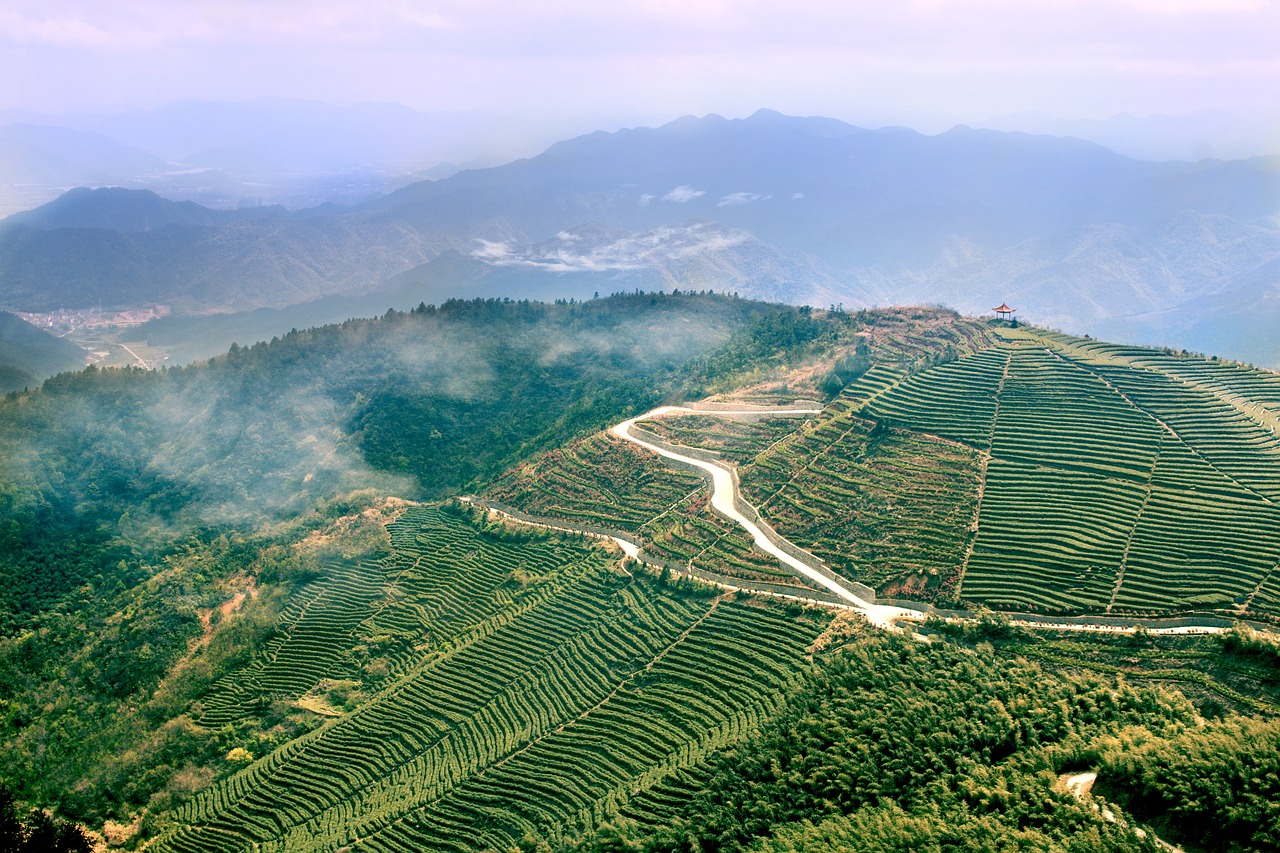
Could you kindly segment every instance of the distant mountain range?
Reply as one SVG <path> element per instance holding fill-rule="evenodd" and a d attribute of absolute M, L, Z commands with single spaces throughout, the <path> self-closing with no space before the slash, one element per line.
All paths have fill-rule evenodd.
<path fill-rule="evenodd" d="M 195 201 L 222 209 L 278 203 L 297 209 L 327 202 L 354 203 L 394 190 L 414 180 L 443 177 L 465 168 L 493 165 L 538 152 L 557 140 L 582 130 L 581 126 L 470 112 L 420 112 L 395 103 L 341 106 L 295 99 L 270 98 L 244 102 L 177 101 L 157 108 L 117 114 L 56 116 L 0 109 L 0 216 L 39 205 L 74 186 L 119 186 L 153 190 L 168 198 Z"/>
<path fill-rule="evenodd" d="M 980 125 L 991 129 L 1073 137 L 1094 142 L 1135 159 L 1157 160 L 1246 159 L 1256 156 L 1274 155 L 1280 151 L 1280 113 L 1269 120 L 1249 120 L 1222 110 L 1199 110 L 1188 114 L 1139 116 L 1123 114 L 1100 120 L 1065 120 L 1034 112 L 1016 113 L 987 120 Z"/>
<path fill-rule="evenodd" d="M 937 301 L 974 314 L 1007 300 L 1028 320 L 1086 333 L 1105 328 L 1108 337 L 1207 349 L 1268 365 L 1280 364 L 1274 334 L 1234 334 L 1243 315 L 1264 330 L 1280 289 L 1280 158 L 1164 163 L 1137 161 L 1080 140 L 961 128 L 931 137 L 903 129 L 867 130 L 825 118 L 794 118 L 763 110 L 747 119 L 684 118 L 660 127 L 595 133 L 558 143 L 537 157 L 418 183 L 352 207 L 215 211 L 135 191 L 80 191 L 0 224 L 0 305 L 20 310 L 165 303 L 179 315 L 280 308 L 327 297 L 335 313 L 360 304 L 436 302 L 451 296 L 494 295 L 548 299 L 640 288 L 712 289 L 792 303 L 863 305 Z"/>

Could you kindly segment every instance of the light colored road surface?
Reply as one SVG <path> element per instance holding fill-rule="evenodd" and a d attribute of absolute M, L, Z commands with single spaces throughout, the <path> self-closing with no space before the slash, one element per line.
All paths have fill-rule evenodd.
<path fill-rule="evenodd" d="M 517 523 L 547 529 L 580 534 L 587 532 L 577 528 L 549 523 L 539 523 L 521 519 L 493 507 L 482 505 L 488 512 L 496 514 Z M 626 556 L 639 562 L 642 560 L 639 547 L 633 543 L 616 536 L 608 536 L 592 533 L 591 535 L 611 541 L 620 547 Z M 462 497 L 461 500 L 471 504 L 476 503 L 471 497 Z"/>
<path fill-rule="evenodd" d="M 1123 821 L 1125 825 L 1130 826 L 1139 838 L 1147 838 L 1149 831 L 1140 826 L 1132 825 L 1129 820 L 1119 817 L 1111 809 L 1093 802 L 1091 798 L 1091 791 L 1097 777 L 1097 772 L 1084 772 L 1075 774 L 1067 774 L 1059 777 L 1059 782 L 1063 788 L 1082 802 L 1090 804 L 1106 820 L 1111 823 L 1118 823 Z M 1151 838 L 1159 848 L 1170 853 L 1185 853 L 1182 849 L 1167 842 L 1152 833 Z"/>
<path fill-rule="evenodd" d="M 724 417 L 745 416 L 757 416 L 761 411 L 814 414 L 821 410 L 801 409 L 774 409 L 763 407 L 755 410 L 738 408 L 721 411 L 707 408 L 693 409 L 684 407 L 666 406 L 627 420 L 613 427 L 611 432 L 623 439 L 639 445 L 664 457 L 695 466 L 711 475 L 713 485 L 711 499 L 713 507 L 722 515 L 735 521 L 749 533 L 757 547 L 773 556 L 797 573 L 821 585 L 863 613 L 871 623 L 889 628 L 897 618 L 924 618 L 924 614 L 918 611 L 869 603 L 776 546 L 756 524 L 741 514 L 736 508 L 737 486 L 732 474 L 726 466 L 683 455 L 651 444 L 633 433 L 632 429 L 639 420 L 670 414 L 713 414 Z"/>
<path fill-rule="evenodd" d="M 136 359 L 141 367 L 149 369 L 149 366 L 146 361 L 133 350 L 125 344 L 121 343 L 119 346 L 131 355 L 135 359 Z"/>
<path fill-rule="evenodd" d="M 1065 775 L 1059 778 L 1065 789 L 1080 799 L 1089 794 L 1097 776 L 1097 772 L 1081 772 L 1083 773 Z"/>
<path fill-rule="evenodd" d="M 712 477 L 712 505 L 722 515 L 733 520 L 751 535 L 755 545 L 797 573 L 821 585 L 864 614 L 870 623 L 890 629 L 898 619 L 925 620 L 929 615 L 922 610 L 870 603 L 776 546 L 756 524 L 741 514 L 736 508 L 735 499 L 741 500 L 735 479 L 726 465 L 684 455 L 650 443 L 632 431 L 638 421 L 668 415 L 714 415 L 718 417 L 758 417 L 761 413 L 784 414 L 820 414 L 821 408 L 794 408 L 736 405 L 718 409 L 712 404 L 699 404 L 699 408 L 664 406 L 621 422 L 609 430 L 615 435 L 665 457 L 703 470 Z M 1014 619 L 1011 623 L 1031 628 L 1109 633 L 1132 633 L 1138 629 L 1136 625 L 1085 624 Z M 1198 634 L 1219 633 L 1230 629 L 1206 625 L 1144 629 L 1151 634 Z M 617 540 L 630 555 L 634 545 Z"/>
<path fill-rule="evenodd" d="M 1095 624 L 1059 623 L 1047 623 L 1014 618 L 1009 620 L 1012 626 L 1032 628 L 1051 628 L 1055 630 L 1101 633 L 1131 633 L 1137 630 L 1137 626 L 1122 626 Z M 1222 633 L 1231 629 L 1220 626 L 1198 625 L 1185 625 L 1187 626 L 1145 628 L 1146 633 L 1158 635 L 1194 635 Z"/>

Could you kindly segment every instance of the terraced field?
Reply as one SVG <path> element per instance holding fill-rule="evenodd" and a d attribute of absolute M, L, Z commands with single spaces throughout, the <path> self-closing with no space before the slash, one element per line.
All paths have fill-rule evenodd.
<path fill-rule="evenodd" d="M 977 454 L 965 447 L 920 435 L 880 429 L 856 414 L 854 398 L 847 396 L 831 404 L 821 418 L 794 433 L 740 469 L 743 494 L 789 539 L 820 557 L 841 575 L 907 598 L 928 599 L 951 590 L 967 544 L 976 510 L 978 479 Z M 862 387 L 873 390 L 872 380 Z"/>
<path fill-rule="evenodd" d="M 690 472 L 667 467 L 658 456 L 602 432 L 560 450 L 546 453 L 524 467 L 508 473 L 485 495 L 486 499 L 549 520 L 634 534 L 645 543 L 645 556 L 680 566 L 695 565 L 736 578 L 798 585 L 798 591 L 809 585 L 779 565 L 776 559 L 755 549 L 740 528 L 714 514 L 708 506 L 702 478 Z M 642 424 L 647 431 L 699 447 L 742 454 L 741 446 L 764 448 L 801 422 L 794 417 L 777 417 L 754 422 L 732 422 L 706 415 L 686 418 L 650 419 Z"/>
<path fill-rule="evenodd" d="M 642 429 L 670 443 L 714 451 L 727 461 L 738 464 L 748 461 L 766 450 L 776 442 L 791 434 L 801 425 L 795 417 L 763 417 L 757 420 L 732 419 L 710 415 L 689 415 L 680 417 L 654 418 L 641 422 Z"/>
<path fill-rule="evenodd" d="M 1010 609 L 1085 610 L 1139 613 L 1230 607 L 1275 611 L 1274 569 L 1280 558 L 1280 445 L 1267 422 L 1269 401 L 1279 398 L 1280 376 L 1137 348 L 1106 345 L 1053 334 L 1025 331 L 991 350 L 917 373 L 867 399 L 865 415 L 961 442 L 982 453 L 985 473 L 977 536 L 963 570 L 960 592 L 967 599 Z M 1256 405 L 1244 392 L 1259 394 Z"/>
<path fill-rule="evenodd" d="M 177 826 L 151 848 L 168 851 L 271 851 L 327 849 L 374 851 L 509 849 L 525 835 L 554 841 L 621 807 L 641 822 L 661 823 L 664 803 L 711 750 L 745 736 L 777 707 L 805 661 L 806 650 L 827 623 L 823 614 L 789 612 L 777 605 L 707 593 L 673 593 L 654 578 L 620 572 L 614 552 L 559 536 L 523 540 L 435 507 L 408 511 L 392 529 L 394 553 L 382 566 L 385 588 L 352 632 L 377 647 L 365 664 L 382 686 L 364 705 L 267 755 L 172 814 Z M 300 637 L 310 610 L 286 627 L 289 638 Z"/>
<path fill-rule="evenodd" d="M 713 513 L 708 506 L 704 490 L 678 505 L 670 512 L 656 517 L 640 530 L 645 556 L 684 566 L 689 564 L 740 579 L 791 583 L 808 586 L 789 570 L 781 566 L 777 559 L 754 548 L 741 527 Z"/>
<path fill-rule="evenodd" d="M 1159 350 L 1113 345 L 1030 328 L 1008 329 L 964 321 L 910 332 L 910 323 L 895 315 L 867 328 L 877 363 L 808 423 L 767 420 L 750 423 L 694 414 L 651 421 L 643 426 L 670 444 L 711 450 L 738 467 L 743 495 L 781 534 L 826 561 L 836 571 L 894 597 L 979 603 L 1001 609 L 1049 612 L 1105 612 L 1140 616 L 1196 610 L 1280 615 L 1280 375 Z M 709 570 L 764 580 L 777 567 L 713 515 L 689 512 L 700 504 L 697 481 L 632 447 L 620 448 L 593 437 L 595 454 L 578 453 L 551 461 L 544 479 L 593 484 L 595 465 L 620 465 L 643 475 L 620 479 L 606 466 L 597 491 L 561 487 L 559 505 L 510 491 L 514 503 L 532 513 L 546 506 L 557 515 L 602 520 L 639 535 L 657 557 L 699 561 Z"/>
<path fill-rule="evenodd" d="M 532 462 L 507 473 L 485 495 L 489 499 L 541 517 L 635 533 L 655 516 L 674 506 L 701 486 L 702 480 L 697 474 L 670 469 L 656 456 L 603 432 L 542 455 Z"/>
<path fill-rule="evenodd" d="M 357 663 L 351 652 L 352 638 L 359 625 L 369 614 L 369 607 L 382 594 L 383 568 L 375 562 L 331 559 L 325 563 L 323 577 L 310 583 L 295 595 L 281 616 L 276 635 L 262 656 L 245 669 L 220 683 L 205 702 L 201 723 L 207 726 L 218 726 L 233 722 L 259 708 L 266 701 L 277 698 L 297 699 L 325 679 L 348 679 L 358 676 Z"/>
<path fill-rule="evenodd" d="M 990 448 L 992 424 L 1005 371 L 1012 353 L 1004 348 L 992 348 L 961 359 L 919 372 L 868 404 L 867 414 L 894 425 L 901 424 L 915 431 L 944 436 L 983 450 Z"/>

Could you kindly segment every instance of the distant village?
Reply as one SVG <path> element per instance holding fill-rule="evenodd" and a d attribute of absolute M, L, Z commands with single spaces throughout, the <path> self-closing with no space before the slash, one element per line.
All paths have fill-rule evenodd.
<path fill-rule="evenodd" d="M 63 336 L 72 332 L 92 328 L 130 326 L 140 325 L 151 320 L 167 316 L 172 313 L 171 307 L 164 304 L 121 311 L 106 311 L 99 308 L 75 309 L 62 309 L 49 313 L 13 312 L 30 324 L 56 335 Z"/>

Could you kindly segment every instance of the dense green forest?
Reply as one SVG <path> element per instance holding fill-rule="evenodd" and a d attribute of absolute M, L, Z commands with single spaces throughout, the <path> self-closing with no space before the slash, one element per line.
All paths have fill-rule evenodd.
<path fill-rule="evenodd" d="M 69 822 L 51 817 L 42 810 L 34 809 L 23 815 L 13 794 L 7 787 L 0 785 L 0 851 L 7 853 L 90 853 L 94 848 L 92 843 L 81 827 Z"/>
<path fill-rule="evenodd" d="M 1206 723 L 1182 693 L 1159 686 L 1131 686 L 1094 673 L 1050 669 L 1022 657 L 1017 642 L 993 646 L 984 630 L 961 632 L 951 641 L 926 643 L 901 635 L 872 634 L 857 628 L 824 651 L 783 712 L 754 737 L 710 760 L 667 825 L 656 830 L 629 819 L 625 808 L 605 827 L 560 849 L 577 853 L 616 851 L 767 851 L 771 853 L 954 851 L 1147 851 L 1159 849 L 1126 818 L 1105 819 L 1109 799 L 1197 850 L 1274 851 L 1280 826 L 1276 780 L 1280 775 L 1280 724 L 1233 715 Z M 1078 796 L 1064 786 L 1061 776 L 1098 767 L 1098 785 L 1091 796 Z M 1280 676 L 1272 661 L 1269 678 Z"/>

